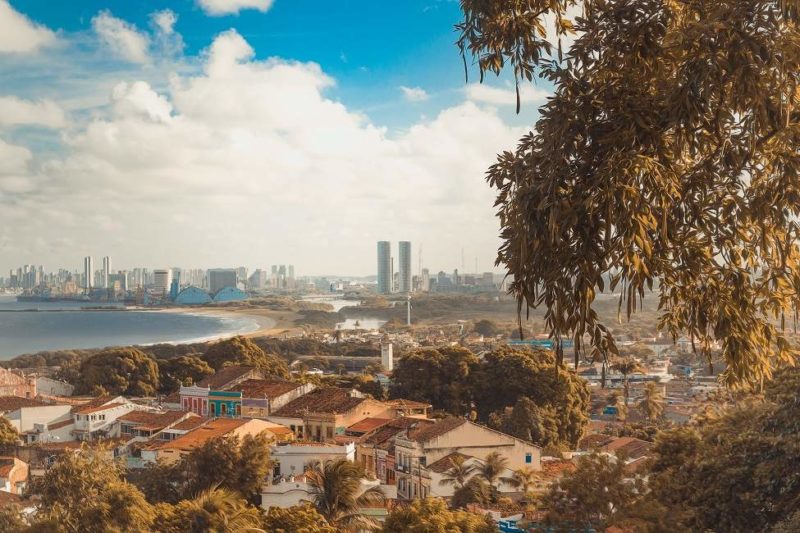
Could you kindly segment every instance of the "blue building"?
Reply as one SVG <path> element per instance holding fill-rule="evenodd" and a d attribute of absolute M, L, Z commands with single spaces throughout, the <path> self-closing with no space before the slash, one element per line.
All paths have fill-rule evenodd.
<path fill-rule="evenodd" d="M 213 301 L 216 302 L 222 302 L 241 301 L 247 299 L 247 294 L 243 291 L 235 287 L 229 286 L 218 291 L 214 296 Z"/>
<path fill-rule="evenodd" d="M 211 303 L 212 299 L 207 292 L 197 287 L 191 286 L 179 292 L 174 299 L 174 303 L 182 305 L 201 305 Z"/>

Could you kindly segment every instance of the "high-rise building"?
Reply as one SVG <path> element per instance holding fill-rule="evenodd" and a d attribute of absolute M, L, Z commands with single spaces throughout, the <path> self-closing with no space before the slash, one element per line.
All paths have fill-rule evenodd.
<path fill-rule="evenodd" d="M 171 269 L 160 269 L 153 271 L 154 277 L 153 289 L 156 293 L 161 294 L 166 294 L 169 290 L 171 286 L 172 278 L 172 273 Z"/>
<path fill-rule="evenodd" d="M 382 294 L 387 294 L 391 293 L 392 287 L 392 282 L 393 274 L 392 269 L 391 246 L 389 241 L 379 241 L 377 244 L 377 291 Z"/>
<path fill-rule="evenodd" d="M 109 288 L 109 276 L 111 273 L 111 257 L 107 256 L 103 258 L 102 275 L 102 288 Z"/>
<path fill-rule="evenodd" d="M 401 293 L 408 293 L 412 291 L 411 278 L 411 242 L 407 241 L 400 241 L 398 253 L 399 258 L 398 273 L 398 291 Z"/>
<path fill-rule="evenodd" d="M 94 277 L 93 260 L 91 256 L 84 257 L 84 286 L 87 290 L 91 289 L 94 285 Z"/>
<path fill-rule="evenodd" d="M 294 271 L 294 265 L 288 265 L 288 273 L 287 275 L 289 279 L 294 279 L 295 276 Z"/>
<path fill-rule="evenodd" d="M 236 287 L 238 281 L 236 269 L 208 269 L 209 291 L 212 295 L 217 293 L 220 290 L 226 287 Z"/>
<path fill-rule="evenodd" d="M 421 272 L 421 289 L 424 293 L 430 291 L 431 282 L 429 269 L 423 268 Z"/>

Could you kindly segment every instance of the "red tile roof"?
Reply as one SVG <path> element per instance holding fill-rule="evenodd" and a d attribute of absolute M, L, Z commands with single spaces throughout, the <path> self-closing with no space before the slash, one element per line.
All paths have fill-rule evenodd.
<path fill-rule="evenodd" d="M 454 452 L 427 466 L 428 470 L 438 473 L 444 473 L 446 472 L 455 465 L 455 459 L 460 457 L 465 460 L 470 458 L 473 456 L 466 455 L 458 452 Z"/>
<path fill-rule="evenodd" d="M 272 414 L 272 416 L 295 418 L 301 418 L 308 413 L 335 414 L 341 414 L 349 412 L 365 401 L 365 398 L 352 397 L 350 390 L 336 387 L 329 387 L 325 388 L 319 388 L 290 402 Z"/>
<path fill-rule="evenodd" d="M 465 418 L 455 417 L 450 417 L 440 420 L 431 425 L 421 425 L 408 431 L 408 438 L 413 441 L 424 443 L 444 435 L 466 423 Z"/>
<path fill-rule="evenodd" d="M 137 428 L 148 429 L 162 429 L 172 425 L 188 415 L 199 418 L 198 416 L 186 411 L 168 411 L 162 412 L 140 411 L 132 411 L 116 419 L 121 422 L 135 424 Z"/>
<path fill-rule="evenodd" d="M 620 437 L 607 444 L 604 448 L 606 451 L 614 453 L 619 452 L 626 458 L 631 460 L 641 458 L 645 456 L 653 446 L 653 443 L 632 437 Z"/>
<path fill-rule="evenodd" d="M 270 380 L 248 379 L 230 388 L 229 391 L 242 392 L 242 398 L 266 398 L 273 399 L 292 391 L 302 386 L 301 384 L 282 380 Z"/>
<path fill-rule="evenodd" d="M 223 437 L 247 423 L 250 419 L 241 419 L 218 418 L 210 421 L 206 424 L 187 433 L 170 442 L 163 443 L 159 448 L 164 449 L 175 449 L 187 451 L 203 445 L 208 440 L 219 437 Z"/>
<path fill-rule="evenodd" d="M 428 409 L 433 408 L 431 404 L 419 402 L 411 400 L 403 399 L 394 399 L 386 402 L 391 406 L 400 409 Z"/>
<path fill-rule="evenodd" d="M 256 371 L 256 368 L 251 366 L 229 366 L 223 368 L 211 375 L 206 377 L 196 384 L 199 387 L 207 387 L 213 390 L 223 390 L 228 386 L 247 375 Z"/>
<path fill-rule="evenodd" d="M 74 420 L 71 419 L 67 419 L 62 421 L 50 424 L 48 424 L 48 430 L 60 429 L 61 428 L 74 424 Z"/>
<path fill-rule="evenodd" d="M 38 400 L 14 396 L 0 396 L 0 412 L 16 411 L 18 409 L 25 407 L 38 407 L 52 405 Z"/>
<path fill-rule="evenodd" d="M 107 395 L 92 398 L 85 402 L 74 406 L 71 411 L 74 413 L 82 413 L 84 409 L 92 409 L 96 407 L 105 405 L 105 404 L 110 402 L 115 398 Z"/>
<path fill-rule="evenodd" d="M 357 422 L 346 428 L 346 432 L 357 433 L 367 433 L 387 424 L 392 419 L 376 418 L 369 417 Z"/>

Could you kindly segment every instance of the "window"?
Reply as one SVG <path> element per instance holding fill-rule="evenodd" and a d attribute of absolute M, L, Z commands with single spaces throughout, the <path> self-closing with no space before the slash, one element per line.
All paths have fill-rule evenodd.
<path fill-rule="evenodd" d="M 531 464 L 532 462 L 532 454 L 530 453 L 526 453 L 525 459 L 525 463 L 527 464 Z"/>
<path fill-rule="evenodd" d="M 106 415 L 103 414 L 99 415 L 99 420 L 100 420 L 104 421 L 105 420 L 105 416 Z"/>
<path fill-rule="evenodd" d="M 91 415 L 91 419 L 92 421 L 96 420 L 96 415 Z"/>
<path fill-rule="evenodd" d="M 223 403 L 221 404 L 220 405 L 220 415 L 222 415 L 223 416 L 227 414 L 227 405 Z"/>
<path fill-rule="evenodd" d="M 326 430 L 326 436 L 328 439 L 332 439 L 333 437 L 333 428 L 329 427 L 327 427 Z"/>

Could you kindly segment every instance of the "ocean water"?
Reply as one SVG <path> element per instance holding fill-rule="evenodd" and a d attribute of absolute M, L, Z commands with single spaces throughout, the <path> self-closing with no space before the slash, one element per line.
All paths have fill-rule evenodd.
<path fill-rule="evenodd" d="M 49 350 L 97 348 L 140 344 L 200 342 L 206 340 L 254 331 L 259 328 L 257 322 L 252 318 L 146 311 L 83 311 L 81 307 L 97 304 L 74 302 L 43 303 L 39 302 L 17 302 L 13 296 L 0 295 L 0 360 L 5 360 L 21 354 Z"/>

